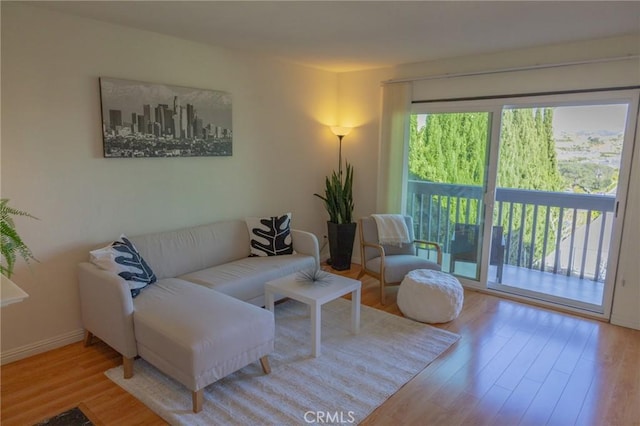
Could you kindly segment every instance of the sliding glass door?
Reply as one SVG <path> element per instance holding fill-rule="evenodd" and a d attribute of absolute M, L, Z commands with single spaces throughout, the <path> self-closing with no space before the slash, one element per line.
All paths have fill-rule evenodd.
<path fill-rule="evenodd" d="M 609 313 L 619 243 L 638 111 L 638 91 L 634 90 L 444 103 L 416 104 L 411 119 L 411 134 L 407 159 L 407 213 L 413 215 L 418 238 L 435 241 L 441 245 L 444 253 L 443 269 L 457 276 L 465 285 L 508 293 L 605 315 Z"/>
<path fill-rule="evenodd" d="M 443 270 L 453 273 L 463 279 L 479 281 L 481 271 L 482 245 L 485 216 L 484 196 L 487 186 L 487 163 L 493 114 L 489 111 L 475 110 L 465 110 L 453 112 L 421 113 L 411 115 L 407 186 L 407 214 L 412 215 L 416 226 L 415 235 L 420 239 L 439 243 L 443 251 Z"/>
<path fill-rule="evenodd" d="M 630 129 L 635 129 L 635 122 L 631 123 L 630 113 L 637 108 L 637 100 L 593 95 L 591 99 L 583 99 L 539 102 L 534 106 L 507 105 L 502 110 L 496 195 L 493 216 L 494 229 L 501 229 L 504 242 L 504 259 L 502 279 L 488 280 L 490 288 L 553 302 L 603 314 L 607 289 L 607 277 L 614 277 L 617 241 L 614 231 L 616 208 L 620 199 L 625 198 L 626 180 L 622 160 L 624 151 L 630 152 L 633 143 Z"/>

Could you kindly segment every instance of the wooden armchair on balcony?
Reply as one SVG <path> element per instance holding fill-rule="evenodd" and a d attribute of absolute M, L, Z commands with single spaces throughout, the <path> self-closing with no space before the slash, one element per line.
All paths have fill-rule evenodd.
<path fill-rule="evenodd" d="M 467 224 L 455 223 L 454 236 L 450 243 L 450 267 L 449 271 L 453 274 L 455 271 L 456 262 L 466 262 L 477 263 L 479 246 L 478 248 L 480 226 L 475 224 Z M 490 257 L 490 265 L 497 265 L 497 282 L 501 284 L 503 271 L 505 251 L 505 245 L 502 226 L 494 226 L 492 230 L 492 237 Z"/>
<path fill-rule="evenodd" d="M 442 253 L 439 243 L 414 239 L 414 230 L 411 216 L 404 216 L 411 243 L 405 243 L 399 246 L 387 244 L 383 245 L 379 243 L 378 229 L 376 222 L 372 216 L 359 219 L 359 230 L 362 267 L 358 279 L 367 274 L 379 280 L 381 295 L 381 304 L 385 305 L 385 287 L 399 284 L 408 272 L 418 269 L 428 269 L 441 270 L 442 260 Z M 420 250 L 425 250 L 430 247 L 434 248 L 437 253 L 437 263 L 419 256 Z"/>

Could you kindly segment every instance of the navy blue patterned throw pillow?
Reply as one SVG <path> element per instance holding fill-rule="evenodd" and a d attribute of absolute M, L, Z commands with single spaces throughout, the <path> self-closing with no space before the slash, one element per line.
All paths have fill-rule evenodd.
<path fill-rule="evenodd" d="M 291 212 L 281 216 L 277 216 L 260 218 L 246 218 L 250 239 L 250 256 L 266 256 L 289 255 L 294 253 L 292 243 L 290 226 L 291 218 Z"/>
<path fill-rule="evenodd" d="M 139 253 L 134 245 L 125 235 L 121 235 L 119 239 L 115 241 L 109 246 L 96 250 L 90 252 L 91 262 L 102 269 L 113 272 L 126 280 L 131 292 L 133 298 L 138 296 L 143 288 L 152 283 L 156 282 L 157 279 L 152 270 Z"/>

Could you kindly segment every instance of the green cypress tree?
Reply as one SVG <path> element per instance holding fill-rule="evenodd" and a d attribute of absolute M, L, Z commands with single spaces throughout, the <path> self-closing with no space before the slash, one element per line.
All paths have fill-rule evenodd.
<path fill-rule="evenodd" d="M 428 114 L 424 128 L 417 129 L 417 117 L 413 115 L 410 124 L 411 135 L 409 158 L 410 177 L 438 183 L 451 183 L 463 185 L 482 185 L 485 172 L 489 122 L 488 113 L 448 113 L 444 114 Z M 554 191 L 561 189 L 553 131 L 553 109 L 516 108 L 503 110 L 497 187 Z M 514 263 L 517 253 L 515 249 L 520 245 L 519 234 L 523 229 L 524 262 L 530 254 L 532 243 L 535 248 L 534 257 L 540 257 L 545 223 L 540 219 L 546 216 L 546 210 L 539 209 L 534 243 L 531 239 L 533 227 L 533 208 L 529 207 L 521 224 L 521 207 L 516 205 L 513 212 L 511 233 L 508 237 L 512 246 L 512 257 L 509 263 Z M 477 216 L 477 202 L 472 202 L 468 207 L 463 199 L 460 204 L 461 212 L 455 212 L 455 201 L 448 212 L 446 201 L 434 197 L 431 201 L 433 215 L 439 209 L 445 218 L 448 214 L 451 224 L 457 217 L 466 218 L 467 208 L 472 224 Z M 508 232 L 508 211 L 510 206 L 505 204 L 501 226 Z M 446 229 L 437 230 L 439 240 L 444 241 L 451 237 L 446 235 Z M 556 232 L 552 228 L 548 236 L 549 247 L 553 246 Z M 551 212 L 550 219 L 557 222 L 557 212 Z M 493 222 L 497 222 L 497 212 Z"/>
<path fill-rule="evenodd" d="M 550 180 L 549 190 L 558 191 L 562 189 L 562 179 L 559 172 L 556 149 L 555 142 L 555 138 L 553 132 L 553 108 L 544 108 L 544 136 L 547 146 L 547 160 L 548 172 Z"/>

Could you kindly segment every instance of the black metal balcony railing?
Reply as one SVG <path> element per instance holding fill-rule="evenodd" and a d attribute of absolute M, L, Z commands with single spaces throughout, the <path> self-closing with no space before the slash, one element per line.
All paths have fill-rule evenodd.
<path fill-rule="evenodd" d="M 502 226 L 505 243 L 505 263 L 514 266 L 591 279 L 595 281 L 603 281 L 605 272 L 615 201 L 614 196 L 497 188 L 492 226 Z M 408 214 L 413 216 L 417 238 L 440 242 L 445 253 L 449 253 L 456 223 L 479 224 L 482 216 L 481 201 L 484 189 L 478 186 L 445 184 L 417 181 L 408 181 Z"/>

